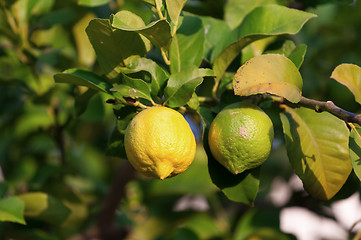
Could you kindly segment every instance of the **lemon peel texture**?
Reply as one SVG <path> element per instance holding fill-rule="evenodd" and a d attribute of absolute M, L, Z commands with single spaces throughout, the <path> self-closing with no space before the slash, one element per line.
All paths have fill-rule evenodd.
<path fill-rule="evenodd" d="M 221 111 L 216 117 L 211 124 L 208 136 L 208 141 L 211 152 L 214 158 L 232 173 L 237 174 L 249 169 L 254 168 L 262 164 L 268 157 L 272 148 L 272 146 L 274 135 L 273 124 L 271 120 L 265 112 L 257 106 L 249 103 L 242 102 L 230 105 Z"/>
<path fill-rule="evenodd" d="M 128 160 L 137 171 L 149 177 L 163 179 L 172 177 L 185 171 L 193 161 L 196 150 L 196 144 L 194 135 L 187 122 L 180 113 L 172 109 L 165 107 L 153 107 L 144 110 L 137 114 L 128 125 L 125 135 L 125 148 Z"/>

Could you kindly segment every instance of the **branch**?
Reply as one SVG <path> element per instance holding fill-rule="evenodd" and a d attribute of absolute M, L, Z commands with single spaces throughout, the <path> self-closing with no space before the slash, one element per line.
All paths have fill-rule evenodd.
<path fill-rule="evenodd" d="M 97 223 L 96 224 L 100 232 L 101 239 L 121 239 L 127 235 L 129 231 L 128 229 L 117 228 L 114 224 L 116 210 L 120 202 L 125 196 L 125 187 L 128 182 L 134 178 L 135 172 L 133 168 L 127 160 L 120 168 L 113 182 L 108 194 L 105 199 L 100 213 L 97 219 Z"/>
<path fill-rule="evenodd" d="M 300 102 L 296 103 L 292 103 L 287 100 L 286 99 L 282 97 L 275 101 L 277 101 L 282 104 L 285 104 L 292 107 L 298 107 L 300 106 L 315 110 L 317 112 L 321 112 L 325 111 L 328 112 L 342 120 L 343 120 L 349 123 L 356 123 L 361 126 L 361 115 L 355 113 L 349 112 L 335 105 L 332 101 L 328 101 L 324 102 L 302 97 L 301 98 Z M 274 97 L 273 100 L 275 100 Z"/>

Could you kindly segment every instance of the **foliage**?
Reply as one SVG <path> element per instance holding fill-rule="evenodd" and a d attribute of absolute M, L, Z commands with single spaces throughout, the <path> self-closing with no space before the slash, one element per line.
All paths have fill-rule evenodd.
<path fill-rule="evenodd" d="M 350 1 L 336 1 L 332 4 L 322 5 L 325 1 L 277 1 L 273 0 L 253 1 L 239 0 L 217 1 L 155 0 L 132 1 L 86 0 L 73 1 L 32 0 L 9 0 L 0 2 L 0 144 L 0 239 L 67 239 L 82 234 L 109 239 L 115 234 L 119 239 L 126 236 L 138 239 L 248 239 L 255 237 L 266 239 L 294 239 L 280 231 L 278 209 L 263 211 L 260 203 L 269 203 L 266 197 L 270 190 L 270 182 L 277 177 L 288 179 L 294 172 L 303 181 L 307 201 L 315 208 L 360 191 L 361 160 L 360 116 L 349 111 L 358 112 L 360 100 L 361 53 L 348 45 L 358 49 L 360 14 L 349 14 L 361 10 L 361 4 L 358 0 L 350 7 Z M 178 176 L 161 181 L 147 179 L 136 174 L 125 159 L 124 132 L 127 125 L 137 112 L 156 104 L 176 109 L 185 115 L 199 141 L 195 160 L 188 170 Z M 275 127 L 275 143 L 270 157 L 262 166 L 234 175 L 228 171 L 215 160 L 209 150 L 208 133 L 210 125 L 216 115 L 228 104 L 247 100 L 262 107 L 271 118 Z M 334 29 L 348 31 L 345 38 L 335 35 Z M 340 108 L 330 101 L 323 102 L 311 99 L 332 99 Z M 264 215 L 275 221 L 264 223 Z M 290 7 L 301 6 L 302 11 Z M 317 35 L 317 31 L 331 39 Z M 342 55 L 335 47 L 341 47 Z M 331 76 L 332 80 L 321 80 Z M 319 7 L 311 10 L 310 5 Z"/>

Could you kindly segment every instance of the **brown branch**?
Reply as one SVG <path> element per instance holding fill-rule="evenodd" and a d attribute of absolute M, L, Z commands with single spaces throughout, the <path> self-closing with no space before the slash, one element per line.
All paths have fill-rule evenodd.
<path fill-rule="evenodd" d="M 361 115 L 355 113 L 349 112 L 337 106 L 331 101 L 325 101 L 327 102 L 319 101 L 303 97 L 302 96 L 300 102 L 296 103 L 292 103 L 287 100 L 284 98 L 280 98 L 279 101 L 280 103 L 285 104 L 292 107 L 298 107 L 300 106 L 315 110 L 317 112 L 321 112 L 325 111 L 330 113 L 340 119 L 350 123 L 356 123 L 361 126 Z"/>
<path fill-rule="evenodd" d="M 125 196 L 125 187 L 128 182 L 134 178 L 135 172 L 133 168 L 127 160 L 120 168 L 104 201 L 103 206 L 97 219 L 96 225 L 99 231 L 101 239 L 109 240 L 116 239 L 122 239 L 129 233 L 129 229 L 123 228 L 117 228 L 114 224 L 116 210 L 120 202 Z"/>

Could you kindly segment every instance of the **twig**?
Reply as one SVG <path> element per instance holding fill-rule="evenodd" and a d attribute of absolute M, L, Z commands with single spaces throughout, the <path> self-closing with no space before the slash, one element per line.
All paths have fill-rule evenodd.
<path fill-rule="evenodd" d="M 134 170 L 127 160 L 120 168 L 115 178 L 109 191 L 107 196 L 104 201 L 103 206 L 97 219 L 96 225 L 100 233 L 101 239 L 110 239 L 123 239 L 128 233 L 130 229 L 124 228 L 117 228 L 114 224 L 115 215 L 118 205 L 125 195 L 125 187 L 128 182 L 133 178 L 135 174 Z"/>
<path fill-rule="evenodd" d="M 331 101 L 319 101 L 303 97 L 301 97 L 301 100 L 297 103 L 292 103 L 287 100 L 284 98 L 280 97 L 276 97 L 270 96 L 271 99 L 278 102 L 282 104 L 285 104 L 292 107 L 298 107 L 300 106 L 315 110 L 317 112 L 321 112 L 325 111 L 330 113 L 340 119 L 350 123 L 355 123 L 361 126 L 361 115 L 355 113 L 349 112 L 337 106 Z"/>

